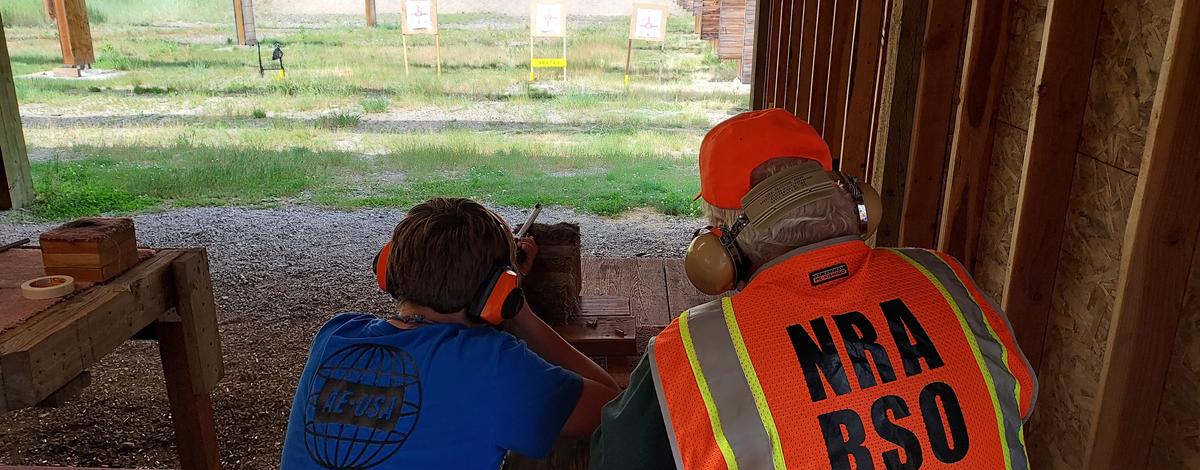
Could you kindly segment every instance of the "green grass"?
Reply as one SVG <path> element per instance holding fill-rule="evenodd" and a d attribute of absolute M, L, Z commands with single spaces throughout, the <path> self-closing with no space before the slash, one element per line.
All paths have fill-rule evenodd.
<path fill-rule="evenodd" d="M 17 78 L 18 101 L 44 124 L 25 126 L 26 141 L 33 153 L 51 156 L 32 163 L 39 200 L 29 214 L 45 220 L 93 214 L 123 214 L 185 206 L 274 204 L 281 201 L 346 208 L 407 205 L 437 195 L 465 196 L 504 205 L 558 204 L 597 214 L 615 215 L 632 208 L 649 207 L 668 214 L 695 215 L 696 155 L 700 141 L 715 119 L 748 109 L 748 94 L 712 82 L 728 82 L 737 70 L 732 62 L 717 60 L 708 44 L 694 36 L 690 17 L 671 18 L 669 40 L 662 46 L 640 43 L 634 51 L 632 85 L 623 86 L 627 19 L 588 20 L 569 41 L 569 81 L 561 81 L 561 71 L 543 70 L 537 83 L 527 83 L 528 42 L 523 19 L 481 14 L 441 15 L 443 72 L 437 75 L 431 38 L 415 36 L 409 38 L 410 72 L 405 75 L 399 29 L 387 24 L 372 30 L 339 24 L 281 29 L 259 28 L 260 41 L 284 45 L 288 78 L 259 77 L 255 49 L 228 46 L 231 31 L 224 22 L 181 27 L 139 26 L 136 21 L 170 21 L 169 14 L 133 0 L 90 0 L 89 6 L 106 11 L 106 22 L 94 26 L 98 67 L 126 72 L 100 82 Z M 44 24 L 9 28 L 9 45 L 15 76 L 45 71 L 60 62 L 54 30 Z M 0 0 L 3 14 L 25 8 L 28 0 Z M 561 45 L 538 43 L 535 55 L 555 57 Z M 113 5 L 135 5 L 135 10 L 118 23 Z M 80 112 L 106 117 L 92 121 L 73 119 Z M 208 5 L 207 0 L 185 0 L 188 5 Z M 223 14 L 225 4 L 210 7 Z"/>
<path fill-rule="evenodd" d="M 390 101 L 386 98 L 380 97 L 369 97 L 359 101 L 364 112 L 369 113 L 382 113 L 388 111 L 391 105 Z"/>

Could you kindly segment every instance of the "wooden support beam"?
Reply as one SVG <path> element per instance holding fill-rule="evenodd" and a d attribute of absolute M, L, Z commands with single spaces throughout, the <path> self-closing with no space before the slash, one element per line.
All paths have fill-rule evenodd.
<path fill-rule="evenodd" d="M 1083 467 L 1095 470 L 1139 469 L 1147 467 L 1159 406 L 1176 338 L 1183 302 L 1200 228 L 1200 219 L 1194 212 L 1200 205 L 1200 137 L 1193 114 L 1200 108 L 1200 87 L 1196 87 L 1196 77 L 1200 75 L 1200 0 L 1178 0 L 1175 5 L 1171 29 L 1168 36 L 1138 182 L 1124 239 L 1115 307 L 1110 326 L 1097 400 Z"/>
<path fill-rule="evenodd" d="M 931 0 L 925 29 L 911 144 L 900 224 L 899 245 L 928 248 L 934 248 L 950 135 L 953 131 L 954 114 L 960 75 L 960 64 L 968 3 L 961 0 Z"/>
<path fill-rule="evenodd" d="M 861 179 L 866 177 L 873 117 L 876 113 L 875 102 L 881 51 L 886 2 L 882 0 L 860 0 L 856 24 L 853 66 L 850 77 L 847 111 L 840 156 L 840 171 Z"/>
<path fill-rule="evenodd" d="M 365 4 L 366 26 L 373 29 L 377 24 L 377 17 L 376 0 L 365 0 Z"/>
<path fill-rule="evenodd" d="M 1009 264 L 1002 305 L 1012 324 L 1017 338 L 1027 358 L 1035 369 L 1039 369 L 1065 225 L 1068 218 L 1069 199 L 1086 105 L 1103 4 L 1092 0 L 1049 0 L 1037 75 L 1037 90 L 1033 101 L 1010 253 Z"/>
<path fill-rule="evenodd" d="M 751 89 L 751 105 L 753 109 L 764 109 L 772 107 L 774 103 L 774 96 L 770 87 L 777 72 L 777 62 L 775 58 L 777 44 L 771 36 L 778 37 L 778 16 L 779 0 L 758 0 L 755 16 L 756 25 L 754 29 L 754 64 L 752 68 Z"/>
<path fill-rule="evenodd" d="M 1008 0 L 979 0 L 974 3 L 968 35 L 961 89 L 962 102 L 958 110 L 946 185 L 947 189 L 942 207 L 938 237 L 938 249 L 955 257 L 970 271 L 974 266 L 983 213 L 987 179 L 993 147 L 996 109 L 1002 84 L 1008 46 L 1009 13 L 1012 3 Z"/>
<path fill-rule="evenodd" d="M 811 49 L 812 60 L 804 66 L 806 71 L 811 70 L 812 78 L 808 103 L 797 103 L 801 107 L 807 106 L 808 121 L 818 133 L 824 134 L 827 91 L 830 85 L 829 75 L 831 59 L 833 32 L 835 26 L 834 9 L 834 0 L 818 0 L 816 9 L 815 42 L 811 45 L 805 44 L 806 50 Z"/>
<path fill-rule="evenodd" d="M 797 102 L 807 102 L 807 87 L 798 85 L 802 80 L 801 75 L 805 69 L 802 48 L 804 30 L 802 18 L 807 3 L 814 3 L 818 0 L 778 0 L 781 5 L 778 38 L 778 54 L 779 68 L 774 85 L 775 106 L 787 109 L 802 119 L 807 119 L 806 110 L 797 109 Z"/>
<path fill-rule="evenodd" d="M 877 246 L 895 246 L 898 240 L 901 211 L 905 188 L 909 154 L 923 38 L 927 13 L 927 0 L 893 0 L 890 15 L 887 50 L 880 102 L 880 111 L 874 165 L 872 172 L 872 185 L 881 192 L 884 207 L 882 219 L 875 240 Z"/>
<path fill-rule="evenodd" d="M 257 44 L 254 13 L 253 12 L 253 0 L 233 0 L 233 5 L 235 25 L 238 45 L 243 45 L 252 46 Z"/>
<path fill-rule="evenodd" d="M 786 82 L 790 91 L 786 93 L 786 107 L 799 117 L 811 123 L 810 104 L 812 98 L 816 56 L 814 46 L 817 41 L 819 4 L 824 0 L 793 0 L 794 5 L 791 12 L 792 20 L 790 34 L 790 54 L 792 58 L 789 62 L 789 72 Z"/>
<path fill-rule="evenodd" d="M 853 64 L 853 53 L 855 24 L 858 5 L 858 0 L 837 0 L 834 9 L 834 20 L 828 77 L 828 85 L 825 89 L 826 105 L 823 136 L 830 147 L 833 157 L 840 160 L 841 156 L 851 71 Z"/>
<path fill-rule="evenodd" d="M 55 0 L 55 13 L 64 65 L 71 67 L 88 67 L 95 61 L 92 40 L 86 6 L 84 0 Z"/>
<path fill-rule="evenodd" d="M 24 207 L 34 202 L 34 194 L 29 161 L 21 123 L 12 70 L 3 27 L 3 19 L 0 17 L 0 164 L 0 200 L 0 211 Z"/>

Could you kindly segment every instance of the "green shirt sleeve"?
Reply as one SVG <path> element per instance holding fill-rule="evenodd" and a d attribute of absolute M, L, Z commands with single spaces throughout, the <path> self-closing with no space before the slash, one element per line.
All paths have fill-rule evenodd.
<path fill-rule="evenodd" d="M 590 466 L 592 470 L 620 469 L 624 470 L 647 469 L 667 469 L 676 467 L 664 423 L 647 356 L 644 355 L 631 374 L 629 387 L 621 395 L 603 407 L 600 425 L 592 436 Z"/>

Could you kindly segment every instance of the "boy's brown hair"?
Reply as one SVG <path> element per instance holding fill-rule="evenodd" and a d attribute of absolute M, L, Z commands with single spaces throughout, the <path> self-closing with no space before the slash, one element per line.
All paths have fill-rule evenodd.
<path fill-rule="evenodd" d="M 488 276 L 498 264 L 510 264 L 512 259 L 513 241 L 507 224 L 487 208 L 469 199 L 449 198 L 435 198 L 412 207 L 404 219 L 399 222 L 393 232 L 386 279 L 387 291 L 398 300 L 431 308 L 442 313 L 453 313 L 469 305 Z"/>

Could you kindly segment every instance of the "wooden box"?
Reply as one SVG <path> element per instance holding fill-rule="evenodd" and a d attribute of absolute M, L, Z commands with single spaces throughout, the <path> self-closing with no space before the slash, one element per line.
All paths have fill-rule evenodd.
<path fill-rule="evenodd" d="M 534 223 L 527 233 L 535 239 L 539 247 L 532 271 L 524 278 L 522 286 L 531 309 L 548 324 L 552 326 L 565 325 L 580 315 L 581 307 L 579 301 L 582 285 L 581 248 L 580 230 L 577 224 L 563 223 L 551 225 Z"/>
<path fill-rule="evenodd" d="M 44 233 L 40 237 L 43 261 L 46 275 L 69 275 L 82 282 L 101 282 L 112 278 L 137 264 L 138 256 L 134 225 L 131 218 L 84 218 L 63 225 Z"/>

